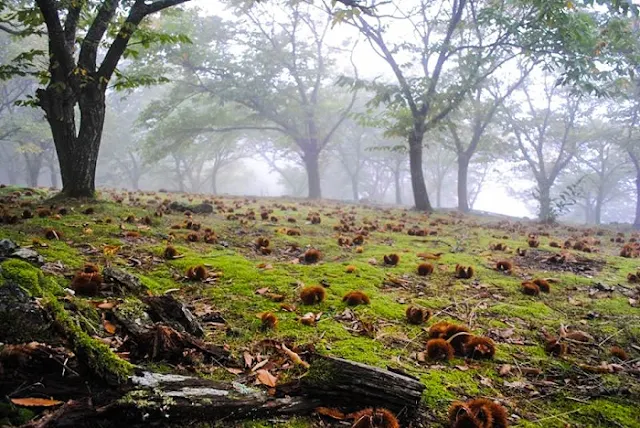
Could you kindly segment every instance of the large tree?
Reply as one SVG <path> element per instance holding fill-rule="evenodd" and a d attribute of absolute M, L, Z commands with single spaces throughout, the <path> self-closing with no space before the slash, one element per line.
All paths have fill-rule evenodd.
<path fill-rule="evenodd" d="M 38 74 L 47 81 L 46 87 L 37 90 L 34 102 L 44 111 L 51 130 L 59 160 L 63 186 L 62 195 L 70 197 L 93 197 L 95 189 L 95 173 L 105 117 L 105 101 L 107 90 L 117 72 L 118 63 L 125 53 L 132 38 L 136 34 L 143 45 L 159 38 L 147 29 L 138 32 L 144 17 L 190 0 L 159 0 L 153 1 L 139 0 L 124 2 L 117 0 L 81 0 L 73 1 L 35 0 L 35 2 L 3 2 L 3 13 L 8 8 L 12 13 L 19 7 L 20 13 L 14 13 L 13 29 L 22 34 L 33 34 L 41 31 L 42 23 L 46 28 L 46 36 L 48 48 L 48 70 Z M 24 52 L 16 63 L 3 67 L 2 74 L 32 72 L 33 60 L 38 51 Z M 181 40 L 169 37 L 159 37 L 165 41 L 176 41 Z"/>

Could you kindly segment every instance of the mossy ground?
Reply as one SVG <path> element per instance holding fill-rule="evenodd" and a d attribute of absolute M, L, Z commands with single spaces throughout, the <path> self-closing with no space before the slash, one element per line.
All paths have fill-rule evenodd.
<path fill-rule="evenodd" d="M 603 228 L 597 253 L 568 252 L 594 262 L 592 270 L 572 272 L 529 267 L 533 256 L 519 258 L 514 249 L 527 247 L 528 233 L 540 234 L 541 244 L 535 254 L 560 253 L 548 243 L 581 236 L 585 230 L 502 221 L 492 218 L 439 213 L 429 216 L 408 210 L 372 208 L 329 202 L 314 202 L 274 199 L 214 198 L 219 205 L 213 215 L 194 215 L 191 220 L 216 231 L 219 243 L 187 242 L 186 215 L 176 212 L 156 218 L 153 213 L 164 198 L 185 203 L 198 203 L 207 197 L 188 195 L 103 191 L 99 202 L 80 205 L 68 203 L 69 215 L 31 219 L 0 227 L 0 235 L 26 246 L 32 245 L 50 263 L 60 262 L 64 269 L 54 277 L 57 284 L 67 287 L 71 276 L 86 262 L 123 267 L 138 276 L 154 295 L 176 288 L 181 299 L 219 311 L 236 334 L 230 337 L 223 329 L 207 328 L 206 340 L 227 346 L 236 357 L 263 339 L 287 340 L 300 345 L 312 343 L 319 352 L 381 367 L 396 366 L 418 377 L 426 385 L 423 401 L 432 417 L 445 424 L 447 407 L 454 400 L 485 396 L 506 404 L 515 426 L 562 427 L 568 425 L 589 427 L 640 426 L 640 382 L 636 373 L 595 374 L 579 369 L 579 364 L 598 365 L 601 361 L 614 362 L 608 348 L 615 344 L 625 348 L 633 359 L 640 358 L 640 309 L 631 305 L 628 294 L 636 287 L 627 283 L 626 274 L 639 270 L 640 260 L 617 257 L 622 244 L 610 242 L 617 230 Z M 426 328 L 407 324 L 403 314 L 410 303 L 430 308 L 436 315 L 426 326 L 443 319 L 468 324 L 474 332 L 495 338 L 498 348 L 494 361 L 466 361 L 460 357 L 443 364 L 418 363 L 416 354 L 425 349 Z M 546 355 L 541 330 L 556 334 L 562 325 L 585 331 L 595 337 L 595 344 L 573 346 L 573 352 L 562 359 Z M 363 335 L 349 330 L 350 324 L 336 319 L 347 308 L 341 297 L 351 290 L 362 290 L 370 296 L 372 304 L 352 308 L 358 318 L 374 325 L 373 334 Z M 367 235 L 361 251 L 337 245 L 338 235 L 353 237 L 355 233 L 334 230 L 346 216 L 353 216 L 356 227 L 374 223 L 378 228 Z M 521 293 L 520 282 L 533 277 L 552 277 L 559 280 L 550 293 L 532 298 Z M 297 297 L 303 285 L 327 284 L 327 299 L 319 305 L 304 307 Z M 0 195 L 22 192 L 8 207 L 19 214 L 18 203 L 31 201 L 32 209 L 45 205 L 46 192 L 41 190 L 26 196 L 24 190 L 4 188 Z M 190 282 L 183 279 L 187 267 L 202 264 L 220 275 L 215 283 Z M 416 273 L 420 253 L 443 253 L 432 276 L 419 277 Z M 287 421 L 246 422 L 245 427 L 279 426 L 296 427 L 315 426 L 316 418 L 298 418 Z M 293 243 L 303 251 L 310 246 L 323 252 L 321 262 L 310 265 L 296 261 L 300 252 L 286 252 Z M 255 291 L 267 287 L 298 307 L 295 312 L 282 311 L 279 304 Z M 263 331 L 256 314 L 267 311 L 274 312 L 280 321 L 276 330 Z M 457 263 L 474 266 L 476 273 L 472 280 L 454 279 L 453 268 Z M 272 255 L 260 255 L 252 244 L 260 235 L 271 239 Z M 301 325 L 299 317 L 307 312 L 323 313 L 316 327 Z M 516 269 L 509 275 L 494 270 L 496 260 L 513 260 Z M 165 262 L 161 254 L 170 242 L 183 257 Z M 409 236 L 406 231 L 414 225 L 438 233 L 427 237 Z M 382 257 L 392 252 L 401 255 L 398 266 L 384 267 Z M 51 226 L 63 234 L 59 240 L 46 240 L 42 233 Z M 261 209 L 270 209 L 279 222 L 260 221 Z M 320 212 L 321 224 L 311 224 L 305 220 L 309 212 Z M 491 251 L 489 245 L 501 241 L 511 248 L 505 252 Z M 597 283 L 616 287 L 612 292 L 592 292 Z M 385 231 L 385 224 L 405 224 L 403 232 Z M 223 368 L 207 375 L 233 379 Z M 509 375 L 501 376 L 498 369 L 506 364 L 514 367 Z M 522 368 L 539 368 L 542 374 L 526 375 Z M 287 236 L 289 228 L 300 229 L 301 236 Z M 254 210 L 257 220 L 249 220 L 244 214 Z M 126 230 L 140 233 L 140 237 L 126 237 Z M 87 207 L 95 208 L 94 214 L 82 214 Z M 345 272 L 348 265 L 357 267 L 354 273 Z M 137 218 L 131 223 L 124 220 L 131 215 Z M 141 220 L 149 215 L 150 226 Z"/>

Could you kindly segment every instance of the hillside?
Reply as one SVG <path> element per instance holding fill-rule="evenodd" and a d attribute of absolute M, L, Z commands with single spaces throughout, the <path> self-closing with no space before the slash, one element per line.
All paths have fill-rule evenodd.
<path fill-rule="evenodd" d="M 485 397 L 505 406 L 511 426 L 640 427 L 640 265 L 636 233 L 626 230 L 550 226 L 448 212 L 429 215 L 409 210 L 283 199 L 252 199 L 144 192 L 102 191 L 98 202 L 47 201 L 51 194 L 44 189 L 1 188 L 0 237 L 35 251 L 45 259 L 41 268 L 11 257 L 0 263 L 0 275 L 36 296 L 62 335 L 46 343 L 73 351 L 64 367 L 78 359 L 78 370 L 62 370 L 66 377 L 87 376 L 100 389 L 25 389 L 8 378 L 8 370 L 20 370 L 29 365 L 14 361 L 19 348 L 6 346 L 0 353 L 1 424 L 19 424 L 47 408 L 12 406 L 10 398 L 50 398 L 64 402 L 92 394 L 96 405 L 107 405 L 123 380 L 134 371 L 127 361 L 147 370 L 200 377 L 228 384 L 237 383 L 278 394 L 278 387 L 306 376 L 308 357 L 313 354 L 328 355 L 381 368 L 393 368 L 413 376 L 424 385 L 420 409 L 411 426 L 448 426 L 447 412 L 453 401 Z M 145 315 L 141 299 L 169 294 L 187 307 L 205 331 L 195 347 L 158 327 L 151 343 L 144 343 L 132 333 Z M 467 326 L 472 335 L 491 339 L 485 345 L 459 352 L 450 360 L 433 360 L 427 352 L 430 326 L 443 321 Z M 258 421 L 217 422 L 219 426 L 345 427 L 352 424 L 314 413 L 288 417 L 274 416 Z M 19 320 L 7 317 L 1 304 L 2 343 L 45 342 L 49 336 L 29 337 Z M 124 270 L 139 279 L 142 292 L 108 284 L 106 267 Z M 306 306 L 299 297 L 302 290 L 311 285 L 323 285 L 324 301 Z M 370 303 L 349 307 L 343 297 L 351 291 L 363 291 Z M 474 267 L 470 280 L 457 278 L 457 265 Z M 426 311 L 412 313 L 417 324 L 407 322 L 406 312 L 410 305 Z M 66 385 L 59 366 L 55 368 L 55 385 Z M 213 209 L 212 213 L 194 213 L 196 207 Z M 98 266 L 95 276 L 86 263 Z M 521 283 L 537 279 L 540 286 Z"/>

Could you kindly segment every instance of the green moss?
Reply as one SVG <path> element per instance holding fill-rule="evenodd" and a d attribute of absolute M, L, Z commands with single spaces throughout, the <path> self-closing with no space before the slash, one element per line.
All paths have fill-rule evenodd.
<path fill-rule="evenodd" d="M 489 308 L 489 311 L 499 315 L 522 318 L 523 319 L 537 319 L 542 320 L 547 319 L 553 315 L 555 312 L 542 302 L 532 301 L 525 304 L 517 304 L 499 303 Z"/>
<path fill-rule="evenodd" d="M 53 316 L 55 320 L 71 343 L 73 349 L 81 360 L 87 364 L 97 376 L 109 383 L 122 383 L 126 382 L 133 369 L 131 364 L 115 355 L 107 345 L 92 338 L 85 332 L 64 308 L 62 304 L 55 299 L 48 299 L 46 303 L 46 307 Z"/>
<path fill-rule="evenodd" d="M 626 427 L 640 427 L 640 409 L 636 406 L 630 406 L 628 402 L 617 402 L 612 400 L 602 399 L 597 399 L 592 401 L 587 405 L 578 407 L 577 411 L 575 414 L 577 422 L 582 422 L 588 426 L 609 427 L 613 426 Z"/>
<path fill-rule="evenodd" d="M 34 412 L 26 408 L 18 407 L 5 403 L 0 403 L 0 426 L 4 427 L 13 426 L 21 426 L 36 416 Z"/>
<path fill-rule="evenodd" d="M 45 277 L 41 270 L 24 261 L 16 259 L 9 259 L 0 264 L 0 274 L 5 280 L 14 282 L 19 285 L 31 295 L 35 297 L 42 297 L 47 293 L 58 294 L 62 291 L 59 285 L 51 278 Z"/>
<path fill-rule="evenodd" d="M 314 360 L 304 378 L 304 382 L 310 385 L 330 385 L 333 381 L 335 377 L 335 373 L 332 364 L 328 361 L 319 357 L 318 359 Z"/>

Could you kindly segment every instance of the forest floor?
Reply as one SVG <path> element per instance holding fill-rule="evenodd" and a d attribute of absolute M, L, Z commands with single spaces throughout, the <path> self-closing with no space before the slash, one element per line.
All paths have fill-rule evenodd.
<path fill-rule="evenodd" d="M 453 401 L 485 397 L 505 405 L 511 425 L 555 427 L 640 427 L 640 289 L 638 281 L 640 258 L 619 256 L 625 244 L 635 257 L 638 235 L 627 229 L 551 226 L 454 213 L 425 214 L 409 210 L 300 200 L 216 197 L 150 192 L 101 191 L 97 203 L 57 202 L 54 208 L 46 201 L 52 194 L 45 190 L 4 187 L 0 191 L 5 224 L 0 224 L 0 235 L 44 256 L 43 276 L 33 275 L 28 264 L 12 258 L 0 263 L 0 275 L 19 282 L 43 303 L 58 309 L 93 340 L 108 346 L 104 370 L 126 371 L 130 368 L 122 359 L 154 371 L 191 375 L 268 390 L 304 375 L 305 367 L 295 363 L 281 345 L 285 344 L 304 359 L 308 350 L 382 368 L 396 368 L 417 378 L 424 386 L 421 415 L 415 426 L 447 426 L 447 410 Z M 160 351 L 135 356 L 127 333 L 114 314 L 139 311 L 141 297 L 119 293 L 100 283 L 95 296 L 87 296 L 77 282 L 75 297 L 66 290 L 86 263 L 122 268 L 140 279 L 148 296 L 170 294 L 186 305 L 204 328 L 203 342 L 221 346 L 237 364 L 211 364 L 197 351 L 165 358 Z M 481 360 L 456 356 L 448 361 L 432 361 L 424 354 L 430 326 L 441 320 L 466 325 L 475 334 L 491 338 L 497 347 L 494 358 Z M 225 422 L 222 426 L 265 427 L 303 427 L 350 426 L 317 414 L 253 421 Z M 1 390 L 0 424 L 20 424 L 46 407 L 21 407 L 10 399 L 26 397 L 24 390 Z M 155 215 L 171 202 L 195 205 L 204 201 L 213 204 L 214 213 L 192 214 L 176 211 Z M 299 296 L 304 286 L 322 284 L 327 292 L 323 303 L 304 305 Z M 540 277 L 551 281 L 551 291 L 534 296 L 523 294 L 522 282 Z M 405 313 L 410 304 L 431 310 L 432 317 L 422 325 L 408 324 Z M 369 296 L 370 304 L 347 307 L 342 296 L 357 289 Z M 186 271 L 201 264 L 208 271 L 206 280 L 189 279 Z M 474 267 L 472 279 L 456 279 L 456 264 Z M 568 351 L 563 355 L 549 354 L 548 343 L 555 338 Z M 28 398 L 69 399 L 65 391 L 38 396 L 30 389 Z M 311 247 L 321 253 L 320 261 L 307 264 L 304 254 Z M 432 262 L 435 271 L 427 276 L 417 275 L 418 264 Z M 513 263 L 512 271 L 502 273 L 495 266 L 502 259 Z M 278 319 L 273 329 L 260 320 L 269 311 Z M 339 236 L 352 240 L 362 234 L 364 243 L 339 245 Z M 384 255 L 398 254 L 398 265 L 385 264 Z M 178 250 L 175 258 L 164 257 L 168 244 Z M 268 238 L 268 251 L 255 244 L 259 238 Z M 34 218 L 16 220 L 25 210 L 33 212 Z M 613 345 L 627 353 L 612 352 Z M 309 220 L 317 215 L 319 225 Z"/>

